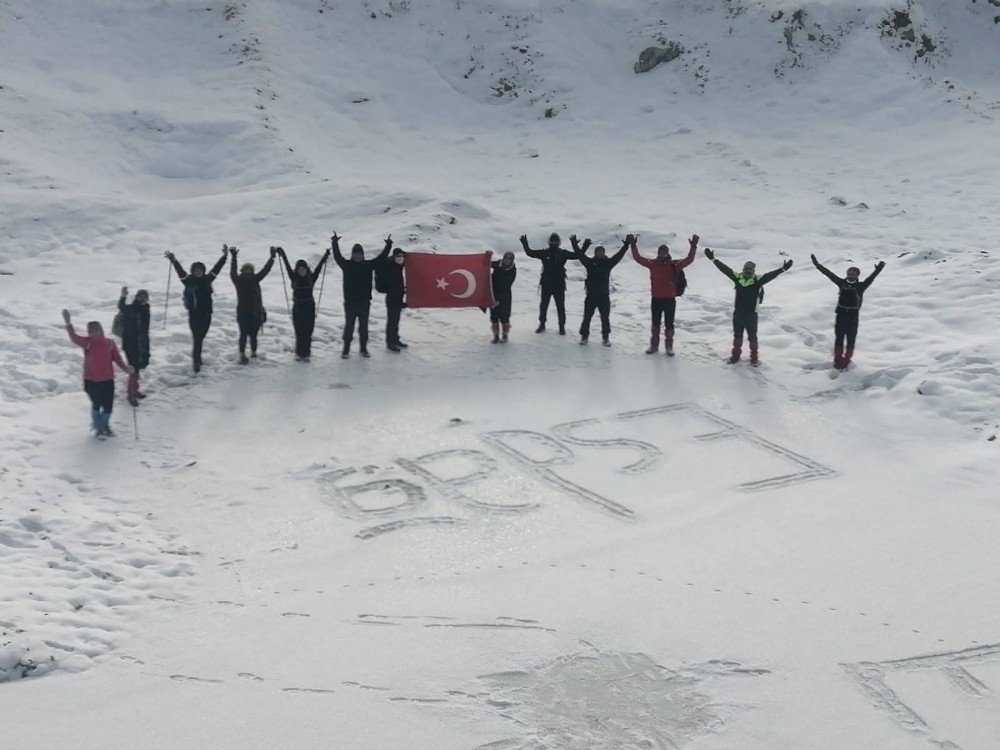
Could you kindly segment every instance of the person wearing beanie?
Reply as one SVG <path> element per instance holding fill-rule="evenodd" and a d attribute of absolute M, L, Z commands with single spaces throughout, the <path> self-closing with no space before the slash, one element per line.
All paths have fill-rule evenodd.
<path fill-rule="evenodd" d="M 392 352 L 397 353 L 408 347 L 400 338 L 399 333 L 401 314 L 404 307 L 405 287 L 404 267 L 405 263 L 405 253 L 401 248 L 397 247 L 392 250 L 391 256 L 378 264 L 375 271 L 375 279 L 376 289 L 385 295 L 386 313 L 387 318 L 385 339 L 387 349 Z"/>
<path fill-rule="evenodd" d="M 875 269 L 864 281 L 860 280 L 860 267 L 848 267 L 846 277 L 841 278 L 822 265 L 813 253 L 811 260 L 817 269 L 839 288 L 839 292 L 835 315 L 834 367 L 839 370 L 845 370 L 851 364 L 859 323 L 859 315 L 863 300 L 863 295 L 885 266 L 885 261 L 880 261 L 875 264 Z"/>
<path fill-rule="evenodd" d="M 285 251 L 280 247 L 275 247 L 276 252 L 281 258 L 287 271 L 293 295 L 292 312 L 293 325 L 295 333 L 296 361 L 309 362 L 311 355 L 311 346 L 316 317 L 316 302 L 313 293 L 314 288 L 322 273 L 331 251 L 327 249 L 314 269 L 310 269 L 309 264 L 303 259 L 297 259 L 294 269 L 290 265 Z"/>
<path fill-rule="evenodd" d="M 672 259 L 668 245 L 662 244 L 658 247 L 656 259 L 649 259 L 641 256 L 637 247 L 637 238 L 630 234 L 626 239 L 631 246 L 633 260 L 649 270 L 651 292 L 651 315 L 650 344 L 645 353 L 652 354 L 658 352 L 661 327 L 661 320 L 666 356 L 673 356 L 676 305 L 677 297 L 682 295 L 684 290 L 682 283 L 684 279 L 681 274 L 682 270 L 694 261 L 700 236 L 694 234 L 689 241 L 689 252 L 686 257 L 676 260 Z"/>
<path fill-rule="evenodd" d="M 345 312 L 342 358 L 347 359 L 350 355 L 350 348 L 356 325 L 358 329 L 359 343 L 359 353 L 366 358 L 370 356 L 367 348 L 368 336 L 368 327 L 372 290 L 373 275 L 376 265 L 383 262 L 387 259 L 392 248 L 391 235 L 386 238 L 383 249 L 375 259 L 366 261 L 363 247 L 359 244 L 353 245 L 349 261 L 344 257 L 339 248 L 339 236 L 335 234 L 331 238 L 331 246 L 333 257 L 343 273 L 343 292 Z"/>
<path fill-rule="evenodd" d="M 236 290 L 237 298 L 236 312 L 239 329 L 239 362 L 245 366 L 249 361 L 246 355 L 246 347 L 248 339 L 251 347 L 251 357 L 257 358 L 258 334 L 266 319 L 266 313 L 262 300 L 261 281 L 270 273 L 277 254 L 276 248 L 271 246 L 268 260 L 258 273 L 252 263 L 244 263 L 237 274 L 238 247 L 230 248 L 231 257 L 230 276 Z"/>
<path fill-rule="evenodd" d="M 557 313 L 560 335 L 565 335 L 565 298 L 566 278 L 565 263 L 576 258 L 573 252 L 560 248 L 561 238 L 556 232 L 550 235 L 547 249 L 541 250 L 533 250 L 529 246 L 526 234 L 519 238 L 525 253 L 530 257 L 540 260 L 542 264 L 540 283 L 541 297 L 539 311 L 539 323 L 536 333 L 545 332 L 549 302 L 554 299 Z"/>
<path fill-rule="evenodd" d="M 164 255 L 171 263 L 184 287 L 183 298 L 185 308 L 188 312 L 189 325 L 192 335 L 192 364 L 194 373 L 200 372 L 202 365 L 202 347 L 212 322 L 214 292 L 212 283 L 221 271 L 227 259 L 229 248 L 224 244 L 222 250 L 222 255 L 210 271 L 206 272 L 206 265 L 201 262 L 191 263 L 190 271 L 186 273 L 173 252 L 167 251 Z"/>
<path fill-rule="evenodd" d="M 127 391 L 128 402 L 134 407 L 138 406 L 138 400 L 146 397 L 140 390 L 140 372 L 148 366 L 150 358 L 150 343 L 149 330 L 150 318 L 149 295 L 143 288 L 137 291 L 131 303 L 127 303 L 128 288 L 123 286 L 118 303 L 119 314 L 121 315 L 121 332 L 122 348 L 132 371 L 129 377 Z"/>
<path fill-rule="evenodd" d="M 731 268 L 715 257 L 711 249 L 705 247 L 705 254 L 726 277 L 733 281 L 735 288 L 735 294 L 733 318 L 733 341 L 731 355 L 728 361 L 732 365 L 740 360 L 744 331 L 749 341 L 750 364 L 756 367 L 759 363 L 759 355 L 757 334 L 758 324 L 757 308 L 763 297 L 763 287 L 793 266 L 793 261 L 788 259 L 778 268 L 758 277 L 755 263 L 747 261 L 738 275 Z"/>
<path fill-rule="evenodd" d="M 492 343 L 507 343 L 510 330 L 510 319 L 512 307 L 512 286 L 516 278 L 517 272 L 514 253 L 506 250 L 500 260 L 491 261 L 491 283 L 493 296 L 495 304 L 490 310 L 491 329 L 493 334 Z"/>
<path fill-rule="evenodd" d="M 595 246 L 594 257 L 587 257 L 586 252 L 591 243 L 589 238 L 584 240 L 582 248 L 575 234 L 570 236 L 575 258 L 581 262 L 586 270 L 584 313 L 580 329 L 580 344 L 587 344 L 589 337 L 590 324 L 595 310 L 600 313 L 602 341 L 604 346 L 610 346 L 610 306 L 610 274 L 622 259 L 630 246 L 627 238 L 620 250 L 609 259 L 603 246 Z"/>

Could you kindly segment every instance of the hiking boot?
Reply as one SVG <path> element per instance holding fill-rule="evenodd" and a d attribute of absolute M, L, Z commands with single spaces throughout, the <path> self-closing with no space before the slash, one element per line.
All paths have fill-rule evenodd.
<path fill-rule="evenodd" d="M 247 358 L 245 354 L 241 354 L 239 359 L 239 363 L 242 365 L 246 365 L 249 363 L 249 359 Z"/>
<path fill-rule="evenodd" d="M 341 358 L 344 359 L 348 359 L 350 355 L 350 354 L 349 350 L 344 350 L 343 352 L 342 350 Z"/>
<path fill-rule="evenodd" d="M 408 348 L 408 344 L 400 340 L 396 340 L 396 346 L 402 349 L 404 349 Z"/>
<path fill-rule="evenodd" d="M 734 364 L 740 361 L 742 345 L 742 338 L 738 337 L 735 337 L 732 346 L 731 355 L 728 361 L 730 364 Z"/>
<path fill-rule="evenodd" d="M 672 347 L 673 346 L 666 346 L 665 348 L 665 352 L 666 356 L 671 357 L 675 356 L 674 355 L 674 351 Z"/>
<path fill-rule="evenodd" d="M 387 345 L 388 350 L 395 353 L 399 353 L 402 351 L 401 350 L 398 345 L 392 344 Z M 363 351 L 362 356 L 365 356 L 365 353 Z"/>
<path fill-rule="evenodd" d="M 541 333 L 545 332 L 546 328 L 545 326 L 545 322 L 540 322 L 535 332 L 537 333 Z"/>
<path fill-rule="evenodd" d="M 580 341 L 579 340 L 580 345 L 586 345 L 588 342 L 588 337 L 584 336 L 581 336 Z"/>
<path fill-rule="evenodd" d="M 493 335 L 491 343 L 496 344 L 500 343 L 500 328 L 498 324 L 492 324 L 491 328 Z"/>
<path fill-rule="evenodd" d="M 369 358 L 370 356 L 369 352 L 368 352 L 367 348 L 361 348 L 359 352 L 360 356 L 364 357 L 365 358 Z"/>
<path fill-rule="evenodd" d="M 148 395 L 143 392 L 138 392 L 134 395 L 139 399 L 145 399 Z"/>
<path fill-rule="evenodd" d="M 602 343 L 604 347 L 609 347 L 612 345 L 608 336 L 604 336 L 602 339 Z"/>
<path fill-rule="evenodd" d="M 510 328 L 510 324 L 503 324 L 502 328 L 501 343 L 508 343 L 508 336 Z"/>
<path fill-rule="evenodd" d="M 108 437 L 115 437 L 116 435 L 110 427 L 105 427 L 98 431 L 99 436 Z"/>
<path fill-rule="evenodd" d="M 560 325 L 559 328 L 559 335 L 563 336 L 566 335 L 565 325 Z"/>
<path fill-rule="evenodd" d="M 659 348 L 659 342 L 660 326 L 652 326 L 649 346 L 645 352 L 647 354 L 652 354 L 658 352 Z"/>
<path fill-rule="evenodd" d="M 128 403 L 133 407 L 138 407 L 139 403 L 139 401 L 137 397 L 129 397 L 128 399 Z"/>

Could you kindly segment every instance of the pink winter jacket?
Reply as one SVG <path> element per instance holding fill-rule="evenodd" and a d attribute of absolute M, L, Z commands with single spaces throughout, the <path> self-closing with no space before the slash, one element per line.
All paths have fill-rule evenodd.
<path fill-rule="evenodd" d="M 83 377 L 85 381 L 103 381 L 114 380 L 114 373 L 113 364 L 117 364 L 123 371 L 128 371 L 128 366 L 123 359 L 116 344 L 110 339 L 103 336 L 97 337 L 82 336 L 75 333 L 72 327 L 67 326 L 67 331 L 72 342 L 84 349 L 85 353 L 83 368 Z"/>

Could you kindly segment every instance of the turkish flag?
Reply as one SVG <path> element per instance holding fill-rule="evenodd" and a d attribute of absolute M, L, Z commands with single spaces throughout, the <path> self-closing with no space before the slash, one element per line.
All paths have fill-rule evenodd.
<path fill-rule="evenodd" d="M 411 308 L 438 308 L 461 307 L 490 308 L 494 303 L 490 276 L 492 252 L 456 255 L 406 252 L 404 266 L 406 290 L 406 305 Z"/>

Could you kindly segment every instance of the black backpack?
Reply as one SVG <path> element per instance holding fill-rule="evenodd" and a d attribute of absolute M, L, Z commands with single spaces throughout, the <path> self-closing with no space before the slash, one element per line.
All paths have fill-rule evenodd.
<path fill-rule="evenodd" d="M 677 269 L 675 273 L 675 284 L 676 296 L 683 296 L 687 287 L 687 280 L 685 272 L 683 269 Z"/>
<path fill-rule="evenodd" d="M 185 310 L 189 311 L 194 311 L 197 306 L 197 299 L 193 285 L 185 285 L 183 296 L 183 302 Z"/>

